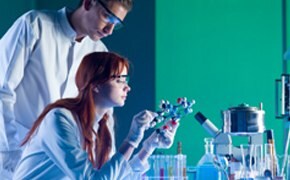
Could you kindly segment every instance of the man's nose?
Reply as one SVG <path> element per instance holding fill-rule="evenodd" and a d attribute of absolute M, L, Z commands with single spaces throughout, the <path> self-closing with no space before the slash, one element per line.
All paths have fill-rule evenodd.
<path fill-rule="evenodd" d="M 104 27 L 104 33 L 108 35 L 111 35 L 113 33 L 114 27 L 116 25 L 109 23 Z"/>

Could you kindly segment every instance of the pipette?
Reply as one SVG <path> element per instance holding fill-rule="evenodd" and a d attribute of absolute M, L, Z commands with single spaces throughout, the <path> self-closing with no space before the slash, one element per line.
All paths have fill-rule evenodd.
<path fill-rule="evenodd" d="M 284 152 L 283 163 L 282 168 L 280 174 L 282 177 L 286 164 L 287 158 L 288 156 L 287 157 L 288 153 L 288 152 L 290 137 L 290 126 L 288 129 L 288 134 L 286 143 Z"/>

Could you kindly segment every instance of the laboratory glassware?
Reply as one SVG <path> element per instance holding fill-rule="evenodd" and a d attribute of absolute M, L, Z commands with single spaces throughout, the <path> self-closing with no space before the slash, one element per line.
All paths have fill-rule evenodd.
<path fill-rule="evenodd" d="M 213 138 L 206 138 L 204 139 L 205 143 L 205 153 L 200 160 L 197 165 L 197 167 L 196 180 L 203 180 L 208 179 L 221 180 L 222 178 L 222 174 L 220 170 L 216 164 L 215 163 L 216 160 L 214 159 L 216 158 L 213 152 L 214 147 L 213 146 Z"/>

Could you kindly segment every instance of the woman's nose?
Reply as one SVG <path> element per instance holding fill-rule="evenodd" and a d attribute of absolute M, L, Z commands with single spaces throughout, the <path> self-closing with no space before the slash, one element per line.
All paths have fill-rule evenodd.
<path fill-rule="evenodd" d="M 131 91 L 131 87 L 127 84 L 125 87 L 125 89 L 127 92 Z"/>

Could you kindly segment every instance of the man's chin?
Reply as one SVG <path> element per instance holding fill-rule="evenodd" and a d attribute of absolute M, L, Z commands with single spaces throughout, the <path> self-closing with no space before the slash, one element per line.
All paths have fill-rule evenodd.
<path fill-rule="evenodd" d="M 90 39 L 94 41 L 97 41 L 103 38 L 101 37 L 100 37 L 96 35 L 97 36 L 90 36 Z"/>

